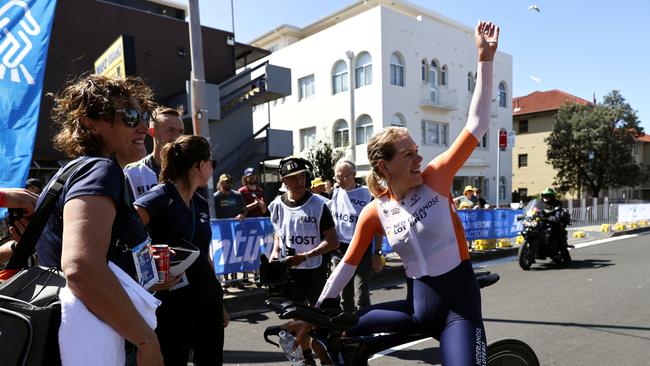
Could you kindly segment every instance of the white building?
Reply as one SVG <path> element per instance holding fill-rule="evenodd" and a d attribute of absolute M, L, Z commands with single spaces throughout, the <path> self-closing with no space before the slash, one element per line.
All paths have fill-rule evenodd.
<path fill-rule="evenodd" d="M 251 45 L 273 51 L 268 59 L 272 64 L 292 69 L 292 95 L 255 108 L 254 117 L 256 129 L 270 122 L 273 129 L 294 130 L 294 150 L 297 155 L 303 153 L 317 140 L 329 141 L 334 147 L 346 149 L 346 154 L 356 161 L 360 175 L 365 175 L 369 168 L 366 152 L 367 142 L 372 134 L 388 125 L 402 125 L 408 128 L 426 162 L 445 150 L 465 125 L 475 82 L 477 59 L 472 27 L 461 24 L 432 11 L 403 1 L 391 0 L 359 1 L 302 29 L 288 25 L 282 25 L 251 41 Z M 500 203 L 509 203 L 511 198 L 511 153 L 501 153 L 500 172 L 496 172 L 497 136 L 499 128 L 510 128 L 512 124 L 511 92 L 512 88 L 512 57 L 499 51 L 494 62 L 494 87 L 490 129 L 477 149 L 459 172 L 451 188 L 455 194 L 461 194 L 464 186 L 470 184 L 482 188 L 485 199 L 494 204 L 499 181 Z"/>

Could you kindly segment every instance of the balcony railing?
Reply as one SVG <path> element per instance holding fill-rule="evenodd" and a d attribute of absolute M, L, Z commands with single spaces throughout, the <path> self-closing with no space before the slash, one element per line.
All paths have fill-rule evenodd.
<path fill-rule="evenodd" d="M 438 108 L 446 110 L 453 110 L 457 109 L 457 104 L 458 106 L 456 89 L 451 89 L 444 87 L 439 87 L 432 89 L 428 83 L 421 86 L 421 107 L 425 107 Z"/>

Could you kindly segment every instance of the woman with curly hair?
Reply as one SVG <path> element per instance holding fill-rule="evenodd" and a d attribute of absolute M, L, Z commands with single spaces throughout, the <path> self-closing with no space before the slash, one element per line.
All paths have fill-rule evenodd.
<path fill-rule="evenodd" d="M 75 170 L 66 181 L 37 245 L 38 258 L 41 265 L 60 268 L 66 275 L 67 285 L 60 294 L 62 305 L 62 319 L 59 331 L 59 347 L 63 365 L 125 365 L 125 339 L 137 347 L 137 361 L 139 365 L 162 365 L 163 361 L 155 329 L 155 310 L 159 302 L 139 285 L 133 251 L 148 239 L 145 229 L 132 206 L 125 199 L 123 166 L 145 156 L 144 137 L 146 133 L 149 111 L 153 109 L 152 91 L 140 78 L 112 79 L 99 75 L 89 75 L 70 82 L 54 99 L 53 119 L 60 129 L 54 139 L 55 146 L 74 160 L 60 170 L 48 186 L 57 179 L 62 171 L 76 163 Z M 42 194 L 37 205 L 44 199 Z"/>

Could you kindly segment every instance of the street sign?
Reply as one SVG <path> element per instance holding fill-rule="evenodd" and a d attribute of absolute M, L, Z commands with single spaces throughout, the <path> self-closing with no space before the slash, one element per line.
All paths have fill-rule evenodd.
<path fill-rule="evenodd" d="M 507 132 L 507 147 L 512 148 L 516 147 L 515 146 L 516 132 L 511 130 Z"/>
<path fill-rule="evenodd" d="M 508 147 L 508 133 L 506 129 L 502 128 L 499 131 L 499 138 L 498 136 L 499 147 L 502 151 L 503 150 Z"/>

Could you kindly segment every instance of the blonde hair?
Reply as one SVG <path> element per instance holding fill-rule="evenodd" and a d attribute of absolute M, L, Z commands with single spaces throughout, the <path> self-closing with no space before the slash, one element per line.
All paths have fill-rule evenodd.
<path fill-rule="evenodd" d="M 397 139 L 408 135 L 408 130 L 404 127 L 391 126 L 383 129 L 372 137 L 369 141 L 367 147 L 367 152 L 368 160 L 371 166 L 371 170 L 366 179 L 367 184 L 370 191 L 376 198 L 386 193 L 387 189 L 387 180 L 379 168 L 379 163 L 381 160 L 388 161 L 392 160 L 396 152 L 394 143 Z"/>
<path fill-rule="evenodd" d="M 157 128 L 160 122 L 160 118 L 161 118 L 165 115 L 169 115 L 181 118 L 184 112 L 183 106 L 179 105 L 176 109 L 173 108 L 162 106 L 157 107 L 153 112 L 151 116 L 150 121 L 154 128 Z"/>

